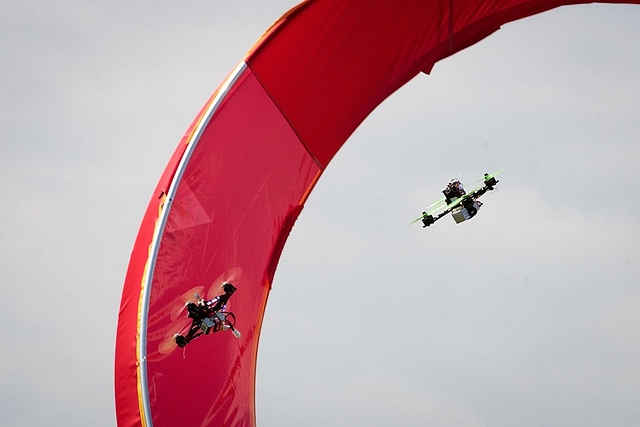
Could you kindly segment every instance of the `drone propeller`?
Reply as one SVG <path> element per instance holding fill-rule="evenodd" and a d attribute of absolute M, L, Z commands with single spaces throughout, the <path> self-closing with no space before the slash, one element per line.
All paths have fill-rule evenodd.
<path fill-rule="evenodd" d="M 426 208 L 424 213 L 419 217 L 407 224 L 407 226 L 411 225 L 423 219 L 432 214 L 446 205 L 446 201 L 444 196 L 442 198 L 433 203 Z"/>
<path fill-rule="evenodd" d="M 204 290 L 204 286 L 196 286 L 183 294 L 179 297 L 174 300 L 175 302 L 171 310 L 170 315 L 170 319 L 174 321 L 182 314 L 186 307 L 190 303 L 195 303 L 199 301 Z"/>
<path fill-rule="evenodd" d="M 421 216 L 415 219 L 406 225 L 407 227 L 417 222 L 426 218 L 433 213 L 433 212 L 438 209 L 433 209 L 432 211 L 423 213 Z"/>
<path fill-rule="evenodd" d="M 444 198 L 446 197 L 442 197 L 430 205 L 424 210 L 428 212 L 431 210 L 431 213 L 436 210 L 440 208 L 444 203 L 446 199 Z"/>
<path fill-rule="evenodd" d="M 225 283 L 231 283 L 235 285 L 239 281 L 241 277 L 243 272 L 240 267 L 233 267 L 218 276 L 212 283 L 207 293 L 207 299 L 209 300 L 217 296 L 221 293 Z"/>
<path fill-rule="evenodd" d="M 176 343 L 175 338 L 176 334 L 184 335 L 189 328 L 192 322 L 191 319 L 185 319 L 173 325 L 164 336 L 164 337 L 158 346 L 158 351 L 162 354 L 167 354 L 172 352 L 178 347 Z"/>
<path fill-rule="evenodd" d="M 503 172 L 503 171 L 507 169 L 507 167 L 505 167 L 497 171 L 487 175 L 488 176 L 485 176 L 483 180 L 487 180 L 492 178 Z"/>
<path fill-rule="evenodd" d="M 423 219 L 428 215 L 424 214 L 423 215 L 415 219 L 406 225 L 405 227 L 407 227 Z"/>
<path fill-rule="evenodd" d="M 504 167 L 490 174 L 488 174 L 481 179 L 474 182 L 474 184 L 477 183 L 484 182 L 493 178 L 507 169 L 507 167 Z"/>

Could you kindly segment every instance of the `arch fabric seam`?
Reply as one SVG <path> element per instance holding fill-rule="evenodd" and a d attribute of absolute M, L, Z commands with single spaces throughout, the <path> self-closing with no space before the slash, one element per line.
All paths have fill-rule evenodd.
<path fill-rule="evenodd" d="M 277 101 L 275 97 L 271 93 L 263 82 L 259 75 L 253 68 L 251 64 L 247 58 L 246 63 L 249 68 L 259 83 L 261 87 L 278 110 L 282 116 L 288 124 L 292 131 L 296 136 L 299 142 L 304 148 L 309 155 L 313 160 L 321 171 L 324 171 L 325 168 L 319 161 L 304 141 L 300 134 L 295 127 L 284 110 Z"/>
<path fill-rule="evenodd" d="M 190 140 L 177 168 L 171 183 L 151 241 L 150 253 L 145 271 L 146 276 L 143 277 L 143 288 L 141 292 L 139 319 L 140 317 L 138 346 L 137 352 L 139 367 L 139 399 L 142 407 L 141 418 L 142 424 L 149 427 L 153 427 L 148 389 L 146 354 L 149 301 L 155 264 L 158 255 L 160 240 L 166 223 L 173 199 L 176 195 L 178 184 L 182 177 L 191 156 L 197 145 L 203 132 L 222 101 L 239 78 L 247 68 L 247 64 L 243 61 L 236 68 L 221 87 L 197 125 L 193 132 Z"/>

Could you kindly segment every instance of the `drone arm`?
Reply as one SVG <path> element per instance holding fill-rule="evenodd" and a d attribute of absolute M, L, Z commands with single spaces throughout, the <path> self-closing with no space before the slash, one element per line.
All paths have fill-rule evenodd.
<path fill-rule="evenodd" d="M 230 298 L 237 289 L 230 283 L 226 283 L 224 289 L 225 293 L 217 297 L 217 300 L 214 306 L 208 309 L 214 313 L 223 309 L 226 304 Z"/>
<path fill-rule="evenodd" d="M 431 225 L 444 216 L 451 212 L 452 209 L 448 209 L 435 216 L 429 215 L 424 216 L 422 220 L 424 225 L 423 224 L 423 228 L 425 228 Z"/>
<path fill-rule="evenodd" d="M 491 178 L 485 180 L 483 186 L 469 193 L 469 197 L 470 196 L 476 199 L 480 197 L 486 193 L 488 191 L 492 191 L 496 188 L 495 187 L 499 181 L 494 178 L 496 177 L 489 177 Z"/>

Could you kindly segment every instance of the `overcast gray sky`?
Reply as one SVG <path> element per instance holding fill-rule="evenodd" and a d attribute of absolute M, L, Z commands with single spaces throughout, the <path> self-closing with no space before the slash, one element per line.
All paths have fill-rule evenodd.
<path fill-rule="evenodd" d="M 436 65 L 430 76 L 420 75 L 376 109 L 333 160 L 313 192 L 284 249 L 269 299 L 260 344 L 257 381 L 257 415 L 259 427 L 330 426 L 637 426 L 640 421 L 640 231 L 637 163 L 640 159 L 640 7 L 621 5 L 569 6 L 507 25 L 484 41 Z M 179 140 L 209 96 L 271 23 L 297 2 L 293 1 L 70 1 L 0 0 L 0 189 L 4 197 L 0 218 L 0 319 L 4 338 L 0 353 L 0 423 L 13 426 L 114 426 L 113 375 L 115 332 L 121 290 L 135 236 L 154 187 Z M 428 229 L 404 226 L 439 196 L 443 185 L 454 175 L 470 185 L 483 174 L 505 166 L 497 192 L 485 195 L 483 209 L 473 221 L 457 225 L 448 217 Z"/>

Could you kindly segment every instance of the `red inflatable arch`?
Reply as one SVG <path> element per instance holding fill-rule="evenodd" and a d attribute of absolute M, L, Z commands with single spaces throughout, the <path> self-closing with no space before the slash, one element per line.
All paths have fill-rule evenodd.
<path fill-rule="evenodd" d="M 506 23 L 561 6 L 587 2 L 556 0 L 307 0 L 288 12 L 265 33 L 202 109 L 180 143 L 165 170 L 152 197 L 135 242 L 123 290 L 118 322 L 115 362 L 116 413 L 119 426 L 255 426 L 254 400 L 257 350 L 265 306 L 281 251 L 308 195 L 334 155 L 373 109 L 420 72 L 428 73 L 436 62 L 480 41 Z M 173 336 L 191 325 L 183 306 L 195 293 L 209 299 L 220 293 L 224 281 L 232 282 L 237 289 L 226 308 L 236 314 L 242 335 L 238 340 L 229 332 L 216 333 L 190 343 L 184 350 L 177 347 Z"/>

